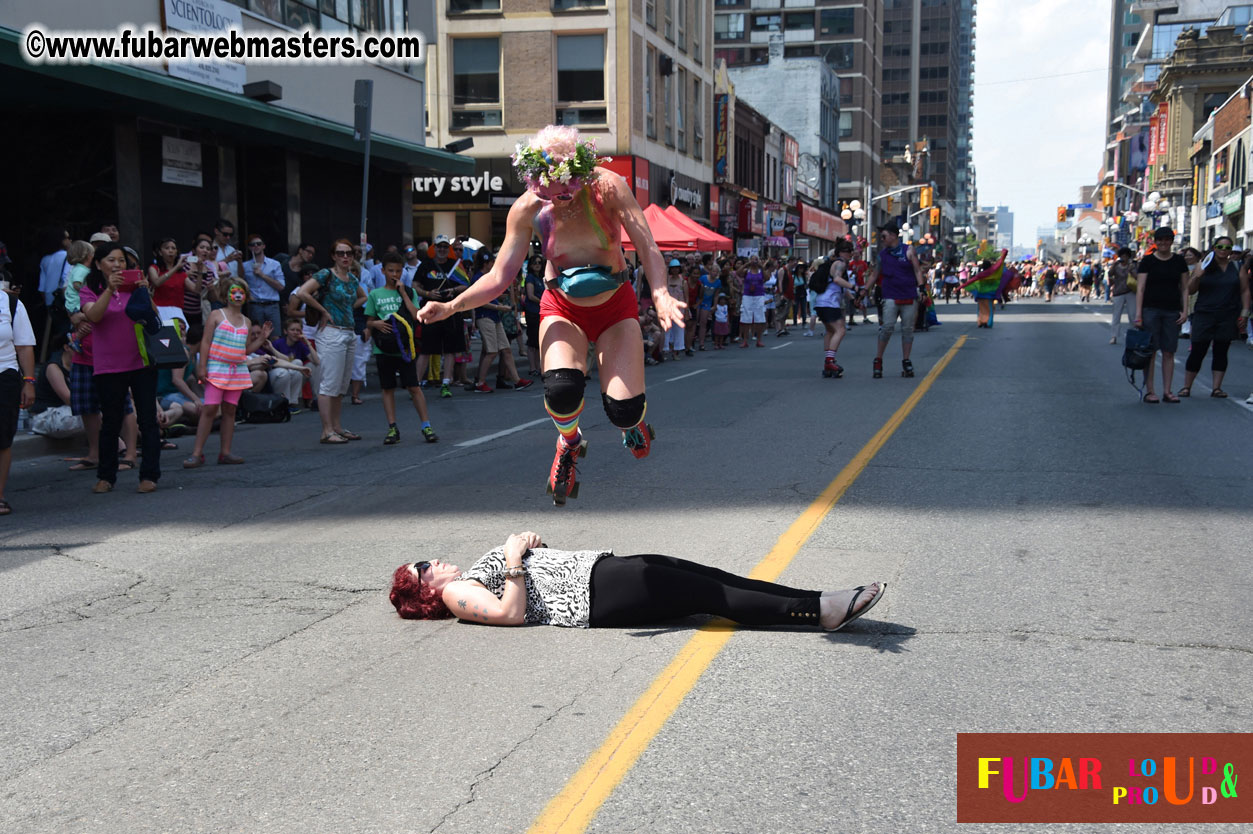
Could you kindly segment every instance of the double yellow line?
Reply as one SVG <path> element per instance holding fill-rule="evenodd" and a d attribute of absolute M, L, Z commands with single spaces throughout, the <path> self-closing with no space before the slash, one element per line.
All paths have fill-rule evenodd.
<path fill-rule="evenodd" d="M 528 834 L 580 834 L 586 830 L 599 810 L 732 636 L 734 629 L 715 625 L 700 629 L 640 697 L 605 740 L 532 824 Z M 904 403 L 788 529 L 749 575 L 753 579 L 776 581 L 839 500 L 921 400 L 967 339 L 963 334 L 942 357 Z"/>

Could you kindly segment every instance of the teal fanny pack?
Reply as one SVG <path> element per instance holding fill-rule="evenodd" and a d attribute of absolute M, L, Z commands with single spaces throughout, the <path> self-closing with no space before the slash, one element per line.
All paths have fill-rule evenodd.
<path fill-rule="evenodd" d="M 557 288 L 571 297 L 584 298 L 615 290 L 630 279 L 630 269 L 615 273 L 608 266 L 588 265 L 562 270 L 556 282 L 549 284 L 550 288 Z"/>

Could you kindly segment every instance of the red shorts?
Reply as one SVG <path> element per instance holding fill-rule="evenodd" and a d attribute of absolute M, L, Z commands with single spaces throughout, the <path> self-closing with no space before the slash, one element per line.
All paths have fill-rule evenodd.
<path fill-rule="evenodd" d="M 564 295 L 557 291 L 546 291 L 541 298 L 540 311 L 541 320 L 551 316 L 557 316 L 568 320 L 580 328 L 591 342 L 595 342 L 604 331 L 623 320 L 639 321 L 638 302 L 631 284 L 623 283 L 608 301 L 593 307 L 579 306 L 569 302 Z"/>

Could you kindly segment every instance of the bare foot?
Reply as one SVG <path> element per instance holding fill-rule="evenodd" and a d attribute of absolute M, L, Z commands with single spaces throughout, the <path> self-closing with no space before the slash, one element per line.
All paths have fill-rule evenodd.
<path fill-rule="evenodd" d="M 847 590 L 823 592 L 820 601 L 820 624 L 825 630 L 832 631 L 839 630 L 860 617 L 880 601 L 886 591 L 886 583 L 874 583 L 870 585 Z"/>

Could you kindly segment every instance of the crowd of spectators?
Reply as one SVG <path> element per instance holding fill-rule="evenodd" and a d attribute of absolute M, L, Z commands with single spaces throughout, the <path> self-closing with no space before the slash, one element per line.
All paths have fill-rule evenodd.
<path fill-rule="evenodd" d="M 538 328 L 546 262 L 535 253 L 504 294 L 470 312 L 427 327 L 416 326 L 416 310 L 427 300 L 450 300 L 492 269 L 494 255 L 476 240 L 442 236 L 378 252 L 341 237 L 325 251 L 331 266 L 318 266 L 318 245 L 301 241 L 293 254 L 268 255 L 264 235 L 248 234 L 243 252 L 235 248 L 235 225 L 225 218 L 186 242 L 167 237 L 154 241 L 146 258 L 121 242 L 116 224 L 105 221 L 88 241 L 74 240 L 61 229 L 48 231 L 49 252 L 39 260 L 36 286 L 23 293 L 2 243 L 0 257 L 9 304 L 0 307 L 0 395 L 28 407 L 34 432 L 57 438 L 82 436 L 86 451 L 69 469 L 97 472 L 96 492 L 112 491 L 119 473 L 139 468 L 140 492 L 153 491 L 160 478 L 160 450 L 177 448 L 170 438 L 195 433 L 195 443 L 183 467 L 199 468 L 210 431 L 221 431 L 219 463 L 243 463 L 231 448 L 236 405 L 249 394 L 278 396 L 291 414 L 319 413 L 322 444 L 348 444 L 363 436 L 345 425 L 344 398 L 361 405 L 371 361 L 382 398 L 386 445 L 399 443 L 394 391 L 404 388 L 421 422 L 424 442 L 438 442 L 425 394 L 448 399 L 456 391 L 479 394 L 526 389 L 540 376 Z M 768 334 L 832 337 L 828 313 L 819 327 L 814 278 L 823 261 L 706 253 L 670 253 L 667 290 L 687 304 L 686 322 L 662 331 L 642 268 L 634 274 L 647 365 L 676 362 L 702 351 L 765 346 Z M 1016 264 L 1020 282 L 1007 297 L 1054 299 L 1074 292 L 1079 300 L 1108 299 L 1114 307 L 1112 344 L 1118 342 L 1124 313 L 1132 326 L 1147 317 L 1135 302 L 1135 274 L 1148 266 L 1126 249 L 1116 259 Z M 189 355 L 186 367 L 175 371 L 148 368 L 139 354 L 127 304 L 138 287 L 145 288 L 161 321 L 178 323 Z M 820 302 L 842 304 L 842 327 L 871 323 L 871 311 L 883 303 L 860 241 L 850 241 L 838 252 L 843 290 Z M 961 286 L 987 264 L 922 258 L 919 267 L 924 276 L 914 329 L 935 324 L 934 300 L 961 301 Z M 1253 334 L 1217 332 L 1207 318 L 1204 351 L 1214 349 L 1216 389 L 1226 362 L 1226 343 Z M 1181 281 L 1197 278 L 1190 299 L 1215 291 L 1198 266 L 1201 252 L 1183 250 Z M 11 511 L 3 495 L 11 451 L 0 449 L 0 515 Z M 1188 364 L 1186 397 L 1200 365 Z M 0 441 L 7 430 L 8 409 L 0 419 Z M 818 288 L 830 286 L 829 263 Z M 1240 280 L 1247 295 L 1247 265 Z"/>

